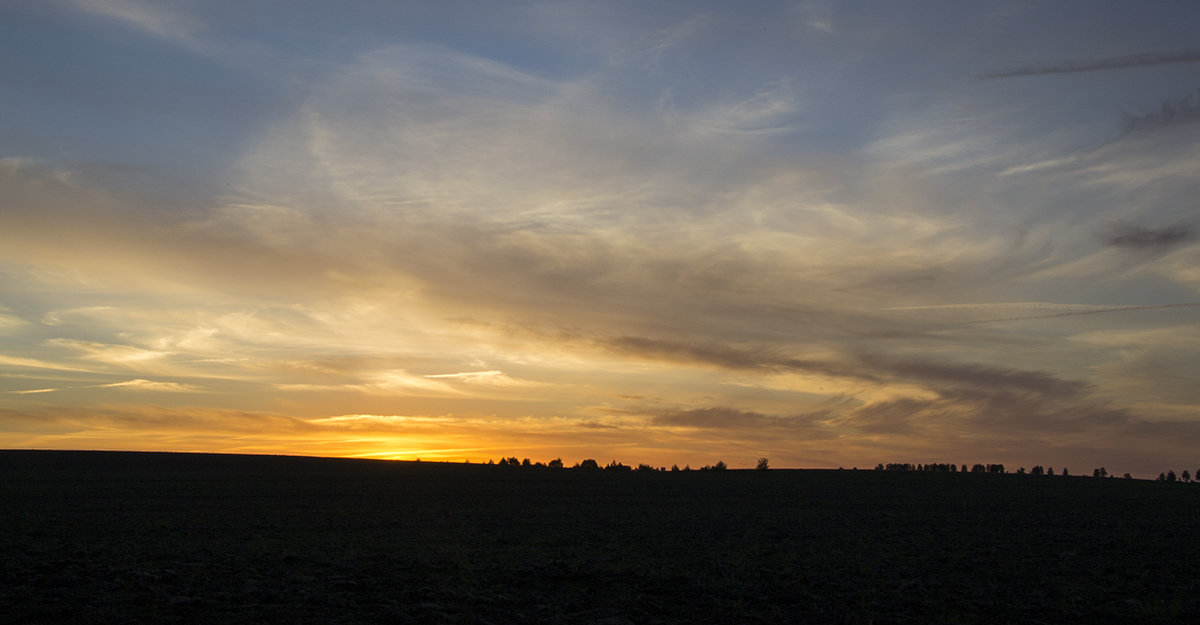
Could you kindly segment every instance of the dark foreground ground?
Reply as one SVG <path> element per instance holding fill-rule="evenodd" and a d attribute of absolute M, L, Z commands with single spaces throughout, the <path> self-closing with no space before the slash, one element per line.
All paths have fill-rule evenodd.
<path fill-rule="evenodd" d="M 1200 486 L 1110 479 L 852 471 L 628 473 L 507 469 L 481 466 L 254 456 L 0 451 L 0 623 L 212 622 L 217 623 L 573 623 L 604 625 L 671 623 L 1073 623 L 1200 623 Z"/>

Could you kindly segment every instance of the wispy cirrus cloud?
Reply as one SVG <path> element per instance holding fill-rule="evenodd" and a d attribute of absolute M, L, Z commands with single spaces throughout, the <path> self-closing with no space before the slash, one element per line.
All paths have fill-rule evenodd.
<path fill-rule="evenodd" d="M 7 393 L 21 395 L 30 395 L 56 392 L 62 389 L 54 388 L 42 388 L 40 389 L 16 390 L 4 391 Z"/>
<path fill-rule="evenodd" d="M 820 422 L 830 416 L 830 411 L 823 411 L 807 414 L 788 416 L 769 415 L 754 411 L 743 410 L 727 407 L 706 407 L 700 408 L 666 410 L 651 414 L 651 425 L 659 427 L 681 427 L 723 430 L 733 430 L 746 429 L 760 431 L 769 429 L 800 430 L 813 434 L 822 428 Z M 821 435 L 825 437 L 831 436 L 831 432 L 825 431 Z"/>
<path fill-rule="evenodd" d="M 79 0 L 76 13 L 27 4 L 6 15 L 31 16 L 62 40 L 14 37 L 1 125 L 14 153 L 0 156 L 0 325 L 6 401 L 39 418 L 56 402 L 80 445 L 115 439 L 122 427 L 174 448 L 206 444 L 241 450 L 272 444 L 337 453 L 510 448 L 568 454 L 709 458 L 722 448 L 831 466 L 896 453 L 986 452 L 989 439 L 1019 457 L 1021 433 L 1041 449 L 1070 444 L 1082 459 L 1107 435 L 1116 436 L 1185 414 L 1196 360 L 1155 330 L 1188 324 L 1200 279 L 1188 206 L 1196 193 L 1198 127 L 1187 97 L 1162 109 L 1162 96 L 1192 89 L 1186 34 L 1143 10 L 1105 7 L 1084 24 L 1075 5 L 944 6 L 921 14 L 890 5 L 766 4 L 736 10 L 685 3 L 500 5 L 367 3 L 336 11 L 301 2 L 284 14 L 205 3 Z M 1114 40 L 1127 48 L 1182 51 L 1019 66 L 1019 57 L 1056 58 L 1065 50 L 1102 50 Z M 150 184 L 160 163 L 176 163 L 183 180 Z M 200 156 L 216 164 L 202 185 L 192 174 Z M 1113 112 L 1153 110 L 1123 129 Z M 1072 73 L 1070 80 L 1011 81 L 1040 73 Z M 968 80 L 982 67 L 1011 65 L 987 80 Z M 164 84 L 163 76 L 183 76 L 196 95 Z M 125 86 L 161 85 L 158 100 Z M 157 146 L 185 146 L 165 159 Z M 185 403 L 244 408 L 220 412 Z M 224 130 L 229 142 L 204 142 Z"/>
<path fill-rule="evenodd" d="M 202 392 L 202 388 L 194 385 L 175 382 L 156 381 L 144 379 L 134 379 L 118 382 L 96 385 L 91 388 L 122 389 L 144 391 L 178 393 L 189 393 Z"/>
<path fill-rule="evenodd" d="M 197 45 L 195 33 L 201 29 L 201 24 L 197 19 L 190 15 L 172 10 L 163 3 L 146 2 L 139 0 L 69 0 L 69 3 L 84 11 L 116 20 L 172 42 L 192 47 Z"/>
<path fill-rule="evenodd" d="M 909 311 L 941 311 L 1008 314 L 1005 316 L 992 316 L 965 320 L 958 323 L 977 324 L 1010 321 L 1032 320 L 1112 313 L 1163 310 L 1200 306 L 1200 302 L 1183 302 L 1164 304 L 1136 305 L 1123 305 L 1064 304 L 1043 302 L 1015 302 L 1011 303 L 987 303 L 931 305 L 892 307 L 884 310 Z"/>

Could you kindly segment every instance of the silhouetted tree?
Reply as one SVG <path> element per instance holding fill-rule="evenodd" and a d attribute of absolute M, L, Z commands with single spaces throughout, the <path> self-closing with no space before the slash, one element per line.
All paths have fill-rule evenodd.
<path fill-rule="evenodd" d="M 1173 470 L 1169 470 L 1166 475 L 1166 481 L 1173 482 L 1177 481 L 1177 477 Z"/>
<path fill-rule="evenodd" d="M 651 472 L 656 470 L 650 465 L 643 463 L 639 463 L 637 467 L 636 466 L 636 471 L 643 472 Z"/>
<path fill-rule="evenodd" d="M 532 465 L 531 460 L 528 458 L 524 458 L 521 463 L 522 468 L 530 468 Z"/>
<path fill-rule="evenodd" d="M 680 470 L 680 468 L 676 465 L 678 464 L 673 464 L 671 468 L 671 471 L 674 472 L 679 472 Z"/>
<path fill-rule="evenodd" d="M 1157 481 L 1166 481 L 1166 476 L 1164 473 L 1160 473 L 1157 479 Z"/>
<path fill-rule="evenodd" d="M 600 468 L 597 461 L 594 459 L 589 458 L 582 461 L 578 466 L 579 468 L 584 469 L 598 469 Z"/>
<path fill-rule="evenodd" d="M 552 469 L 559 469 L 563 468 L 563 461 L 559 458 L 555 458 L 548 463 L 548 467 Z"/>
<path fill-rule="evenodd" d="M 605 466 L 605 470 L 616 471 L 630 471 L 632 468 L 615 460 L 612 460 L 609 464 Z"/>
<path fill-rule="evenodd" d="M 1130 473 L 1126 472 L 1123 476 L 1124 479 L 1132 479 L 1132 477 Z"/>
<path fill-rule="evenodd" d="M 1063 476 L 1067 476 L 1069 475 L 1068 470 L 1065 466 L 1062 470 L 1061 475 Z"/>
<path fill-rule="evenodd" d="M 1035 476 L 1040 476 L 1044 475 L 1044 468 L 1040 465 L 1034 465 L 1030 470 L 1030 475 Z"/>
<path fill-rule="evenodd" d="M 1186 482 L 1190 482 L 1192 478 L 1188 470 L 1184 470 L 1181 474 L 1181 480 L 1186 483 Z"/>
<path fill-rule="evenodd" d="M 1048 467 L 1047 470 L 1047 474 L 1048 476 L 1052 476 L 1055 474 L 1054 471 L 1053 467 Z"/>
<path fill-rule="evenodd" d="M 769 469 L 769 463 L 768 458 L 762 457 L 757 460 L 756 469 L 760 471 L 765 471 Z"/>

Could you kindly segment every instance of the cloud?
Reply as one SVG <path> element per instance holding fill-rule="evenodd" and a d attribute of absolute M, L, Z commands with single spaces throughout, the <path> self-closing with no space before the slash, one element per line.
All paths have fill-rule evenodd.
<path fill-rule="evenodd" d="M 72 365 L 62 363 L 52 362 L 46 360 L 4 355 L 0 353 L 0 366 L 6 366 L 19 368 L 40 369 L 77 372 L 88 372 L 93 369 Z"/>
<path fill-rule="evenodd" d="M 541 384 L 532 381 L 516 379 L 498 370 L 464 372 L 449 374 L 435 374 L 423 376 L 427 378 L 454 381 L 474 385 L 505 387 L 519 387 L 536 386 Z"/>
<path fill-rule="evenodd" d="M 116 388 L 158 392 L 185 393 L 201 392 L 203 389 L 194 385 L 172 382 L 153 381 L 144 379 L 134 379 L 120 382 L 96 385 L 91 388 Z"/>
<path fill-rule="evenodd" d="M 12 314 L 12 311 L 0 305 L 0 334 L 14 332 L 29 325 L 29 322 L 19 316 Z"/>
<path fill-rule="evenodd" d="M 1138 250 L 1157 249 L 1166 249 L 1197 240 L 1198 236 L 1192 225 L 1180 223 L 1156 228 L 1141 226 L 1125 222 L 1119 222 L 1110 225 L 1105 232 L 1100 235 L 1103 243 L 1113 247 Z"/>
<path fill-rule="evenodd" d="M 919 360 L 910 358 L 895 358 L 872 356 L 863 356 L 859 361 L 890 376 L 918 381 L 932 386 L 940 392 L 961 392 L 965 389 L 984 394 L 1009 392 L 1042 397 L 1071 398 L 1080 396 L 1091 386 L 1086 382 L 1062 379 L 1047 372 L 1000 368 L 976 364 Z"/>
<path fill-rule="evenodd" d="M 829 411 L 821 411 L 809 414 L 790 416 L 777 416 L 727 407 L 707 407 L 690 409 L 668 410 L 652 413 L 651 425 L 662 427 L 680 427 L 725 430 L 735 430 L 744 429 L 760 431 L 767 429 L 803 430 L 817 430 L 818 421 L 829 416 Z"/>
<path fill-rule="evenodd" d="M 813 450 L 816 439 L 836 462 L 856 449 L 925 449 L 924 435 L 944 446 L 1017 436 L 1022 425 L 1046 439 L 1133 419 L 1134 388 L 1112 386 L 1119 351 L 1097 339 L 1069 341 L 1064 332 L 1153 329 L 1164 315 L 1102 315 L 1169 308 L 1186 314 L 1195 280 L 1194 229 L 1184 224 L 1195 189 L 1197 127 L 1187 98 L 1133 124 L 1152 131 L 1119 134 L 1112 110 L 1152 104 L 1180 88 L 1142 72 L 1136 89 L 1110 68 L 1184 61 L 1144 56 L 1029 66 L 1016 72 L 1094 71 L 1071 87 L 960 80 L 1019 33 L 1055 10 L 1026 8 L 1020 20 L 967 6 L 928 18 L 888 6 L 870 12 L 819 2 L 718 14 L 690 5 L 544 4 L 517 9 L 480 9 L 463 22 L 456 8 L 414 11 L 400 5 L 318 15 L 301 8 L 282 16 L 202 4 L 79 1 L 95 20 L 69 16 L 73 27 L 126 25 L 151 37 L 122 41 L 129 51 L 166 50 L 159 65 L 187 60 L 196 88 L 232 104 L 255 81 L 273 107 L 241 125 L 214 159 L 226 177 L 198 197 L 81 162 L 0 158 L 0 329 L 6 345 L 0 364 L 24 376 L 23 387 L 70 391 L 28 398 L 100 405 L 146 390 L 176 404 L 201 388 L 159 380 L 203 380 L 204 402 L 330 420 L 279 424 L 288 436 L 350 429 L 375 454 L 406 429 L 423 435 L 394 444 L 441 449 L 507 445 L 593 445 L 668 453 L 770 444 Z M 186 144 L 174 132 L 210 133 L 213 117 L 182 122 L 163 99 L 141 105 L 168 120 L 125 137 L 131 151 Z M 1095 35 L 1077 20 L 1052 43 L 1065 50 Z M 13 116 L 20 135 L 67 119 Z M 116 110 L 90 111 L 79 127 L 109 128 Z M 55 154 L 109 143 L 83 132 Z M 1147 365 L 1139 396 L 1166 397 Z M 199 426 L 220 428 L 225 417 L 190 409 Z M 1124 225 L 1096 236 L 1093 223 L 1116 221 Z M 1148 302 L 1143 307 L 1051 303 Z M 124 422 L 101 415 L 96 431 Z M 1035 323 L 1058 316 L 1078 323 Z"/>
<path fill-rule="evenodd" d="M 329 391 L 352 391 L 375 395 L 454 397 L 464 395 L 464 391 L 451 384 L 425 376 L 415 375 L 401 369 L 385 369 L 383 370 L 366 370 L 357 372 L 350 381 L 335 384 L 321 383 L 279 383 L 275 385 L 278 389 L 286 391 L 316 392 Z"/>
<path fill-rule="evenodd" d="M 1200 302 L 1183 302 L 1179 303 L 1138 306 L 1095 306 L 1088 309 L 1067 311 L 1046 314 L 971 320 L 963 323 L 969 324 L 1011 321 L 1032 320 L 1111 313 L 1173 309 L 1200 306 Z"/>
<path fill-rule="evenodd" d="M 1200 62 L 1200 50 L 1178 50 L 1180 51 L 1154 52 L 1103 58 L 1045 62 L 989 72 L 979 75 L 983 79 L 991 79 L 1052 74 L 1087 72 L 1134 68 L 1170 64 Z"/>
<path fill-rule="evenodd" d="M 1200 121 L 1200 103 L 1197 98 L 1197 92 L 1193 92 L 1175 100 L 1168 100 L 1162 103 L 1159 110 L 1138 114 L 1125 113 L 1122 117 L 1122 125 L 1126 132 L 1132 132 L 1150 130 L 1174 124 Z"/>
<path fill-rule="evenodd" d="M 980 413 L 1000 407 L 1041 403 L 1086 402 L 1094 386 L 1084 381 L 1064 379 L 1048 372 L 999 367 L 941 359 L 931 360 L 863 353 L 847 353 L 836 359 L 799 359 L 786 356 L 773 349 L 752 349 L 715 345 L 700 346 L 683 343 L 634 337 L 620 337 L 607 342 L 608 346 L 628 354 L 648 358 L 667 359 L 693 366 L 716 366 L 735 370 L 788 371 L 811 373 L 884 389 L 891 388 L 891 393 L 875 393 L 876 401 L 885 401 L 887 395 L 909 397 L 900 402 L 923 401 L 962 401 L 959 410 L 973 410 Z M 755 417 L 740 415 L 741 420 Z"/>
<path fill-rule="evenodd" d="M 69 348 L 81 352 L 84 358 L 109 364 L 134 367 L 146 366 L 149 361 L 158 360 L 170 355 L 170 352 L 145 349 L 130 345 L 112 344 L 61 338 L 48 341 L 50 345 Z"/>
<path fill-rule="evenodd" d="M 442 424 L 454 422 L 453 418 L 443 416 L 439 417 L 418 415 L 388 415 L 354 414 L 308 419 L 308 423 L 319 425 L 361 427 L 408 428 L 414 426 L 422 426 Z"/>
<path fill-rule="evenodd" d="M 57 388 L 45 388 L 41 389 L 19 390 L 5 391 L 6 393 L 23 395 L 30 394 L 36 394 L 56 392 L 62 390 Z"/>
<path fill-rule="evenodd" d="M 1176 303 L 1126 306 L 1082 304 L 1066 304 L 1046 302 L 993 302 L 989 303 L 953 304 L 889 307 L 883 310 L 923 312 L 929 311 L 1010 313 L 1006 316 L 994 316 L 955 322 L 959 324 L 980 324 L 1011 321 L 1051 319 L 1056 318 L 1111 313 L 1173 309 L 1200 306 L 1200 302 L 1180 302 Z M 1033 314 L 1013 315 L 1010 311 L 1034 313 Z"/>
<path fill-rule="evenodd" d="M 187 47 L 194 47 L 198 45 L 193 34 L 200 29 L 200 24 L 192 17 L 172 11 L 159 3 L 150 3 L 137 0 L 70 0 L 71 4 L 82 10 L 117 20 L 135 28 Z"/>

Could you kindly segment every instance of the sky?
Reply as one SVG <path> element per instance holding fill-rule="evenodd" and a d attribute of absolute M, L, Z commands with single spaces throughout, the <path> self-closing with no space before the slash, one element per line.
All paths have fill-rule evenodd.
<path fill-rule="evenodd" d="M 1200 5 L 1194 2 L 639 2 L 11 0 L 0 9 L 0 447 L 228 452 L 468 461 L 515 457 L 699 466 L 723 460 L 731 467 L 871 467 L 880 462 L 1000 463 L 1151 476 L 1200 466 L 1200 148 Z"/>

